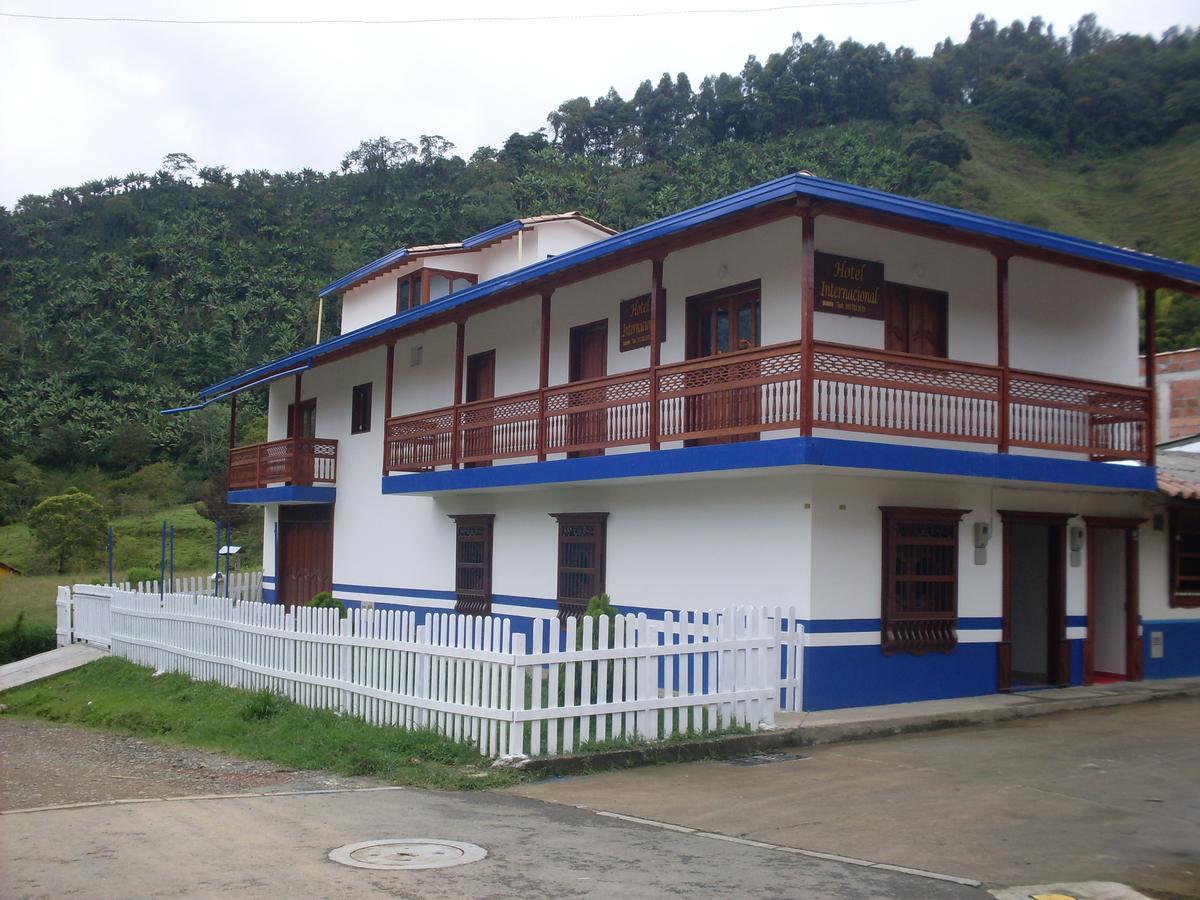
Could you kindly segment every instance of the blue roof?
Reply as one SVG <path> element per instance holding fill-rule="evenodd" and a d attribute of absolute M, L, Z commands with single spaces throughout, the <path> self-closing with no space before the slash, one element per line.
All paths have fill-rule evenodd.
<path fill-rule="evenodd" d="M 417 322 L 488 297 L 559 274 L 586 263 L 602 259 L 752 209 L 796 197 L 807 197 L 872 211 L 1113 266 L 1167 280 L 1200 293 L 1200 268 L 1181 262 L 923 201 L 807 175 L 791 174 L 589 244 L 505 274 L 262 365 L 201 390 L 201 398 L 235 389 L 279 370 L 313 362 L 317 358 Z M 409 251 L 401 249 L 337 280 L 321 292 L 322 297 L 406 257 Z M 522 225 L 518 219 L 467 239 L 479 245 L 514 232 Z"/>

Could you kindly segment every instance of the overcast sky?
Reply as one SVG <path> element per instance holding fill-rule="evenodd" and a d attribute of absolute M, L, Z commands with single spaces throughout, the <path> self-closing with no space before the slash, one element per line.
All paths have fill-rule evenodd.
<path fill-rule="evenodd" d="M 926 55 L 944 37 L 962 40 L 976 11 L 1005 23 L 1041 14 L 1063 36 L 1084 12 L 1094 11 L 1111 31 L 1159 34 L 1172 25 L 1200 25 L 1200 5 L 1193 0 L 977 0 L 834 0 L 789 4 L 784 0 L 751 0 L 746 6 L 791 8 L 759 12 L 534 22 L 455 22 L 381 25 L 185 25 L 48 21 L 0 17 L 0 205 L 11 207 L 20 196 L 136 171 L 154 172 L 167 152 L 187 152 L 201 165 L 224 165 L 233 170 L 333 170 L 360 140 L 383 135 L 414 140 L 421 134 L 443 134 L 465 158 L 480 145 L 498 146 L 513 131 L 528 132 L 544 126 L 547 113 L 568 97 L 601 95 L 611 86 L 628 98 L 642 79 L 684 71 L 696 86 L 705 74 L 739 70 L 750 53 L 762 58 L 787 46 L 792 33 L 909 46 Z M 736 0 L 616 0 L 571 4 L 557 0 L 421 3 L 294 0 L 154 2 L 150 0 L 0 0 L 0 12 L 68 16 L 265 19 L 396 18 L 636 13 L 736 7 Z"/>

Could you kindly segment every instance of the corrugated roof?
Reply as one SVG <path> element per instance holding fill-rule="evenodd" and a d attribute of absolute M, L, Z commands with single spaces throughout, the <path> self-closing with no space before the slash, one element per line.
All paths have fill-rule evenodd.
<path fill-rule="evenodd" d="M 440 299 L 371 324 L 237 375 L 201 390 L 201 397 L 229 390 L 276 370 L 313 360 L 384 333 L 524 285 L 532 285 L 548 276 L 561 274 L 583 264 L 615 256 L 643 245 L 746 211 L 796 197 L 808 197 L 1017 244 L 1118 267 L 1131 272 L 1159 276 L 1200 292 L 1200 268 L 1173 260 L 948 207 L 808 175 L 794 174 L 770 181 L 592 243 L 505 274 Z M 381 263 L 377 261 L 332 284 L 322 294 Z"/>

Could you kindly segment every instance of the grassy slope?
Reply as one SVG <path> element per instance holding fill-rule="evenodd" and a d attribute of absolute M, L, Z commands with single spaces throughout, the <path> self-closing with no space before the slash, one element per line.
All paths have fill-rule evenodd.
<path fill-rule="evenodd" d="M 131 565 L 158 568 L 161 548 L 161 529 L 163 520 L 175 528 L 175 569 L 178 577 L 211 573 L 214 564 L 215 526 L 198 515 L 190 505 L 180 505 L 162 513 L 117 518 L 113 520 L 115 551 L 115 576 L 120 580 Z M 7 622 L 22 610 L 31 622 L 54 622 L 54 602 L 57 584 L 104 580 L 107 576 L 102 563 L 83 572 L 0 578 L 0 624 Z M 37 556 L 27 526 L 21 523 L 0 527 L 0 558 L 26 571 L 37 568 Z M 257 568 L 261 562 L 261 522 L 255 519 L 235 534 L 235 542 L 243 543 L 244 567 Z"/>
<path fill-rule="evenodd" d="M 968 208 L 1046 228 L 1200 263 L 1200 167 L 1200 127 L 1189 128 L 1164 144 L 1100 158 L 1077 156 L 1051 158 L 1040 148 L 997 136 L 967 115 L 946 123 L 969 140 L 974 157 L 962 166 L 963 194 L 958 200 Z"/>
<path fill-rule="evenodd" d="M 9 714 L 93 727 L 158 743 L 188 745 L 250 758 L 270 760 L 290 767 L 378 777 L 395 783 L 468 790 L 501 786 L 528 779 L 528 775 L 508 770 L 494 770 L 471 748 L 429 732 L 380 727 L 329 711 L 309 709 L 263 692 L 256 693 L 191 681 L 184 675 L 170 674 L 155 678 L 149 669 L 108 657 L 62 675 L 0 694 Z"/>

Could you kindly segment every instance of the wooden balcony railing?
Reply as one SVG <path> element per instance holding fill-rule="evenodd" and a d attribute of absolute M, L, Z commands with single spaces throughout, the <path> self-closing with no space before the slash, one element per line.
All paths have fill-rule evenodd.
<path fill-rule="evenodd" d="M 336 482 L 337 440 L 318 438 L 286 439 L 279 440 L 231 449 L 229 456 L 228 490 L 263 488 L 272 484 L 309 485 L 325 483 L 331 484 Z"/>
<path fill-rule="evenodd" d="M 998 367 L 818 342 L 814 346 L 811 384 L 805 389 L 802 344 L 793 342 L 631 372 L 388 419 L 385 440 L 387 471 L 422 471 L 440 466 L 663 442 L 715 439 L 802 427 L 806 402 L 811 403 L 814 428 L 999 445 L 1002 403 L 1007 403 L 1009 446 L 1078 453 L 1094 459 L 1148 461 L 1149 393 L 1146 389 L 1010 370 L 1006 398 L 1001 396 L 1006 374 Z M 652 396 L 657 402 L 657 434 L 650 435 Z"/>

